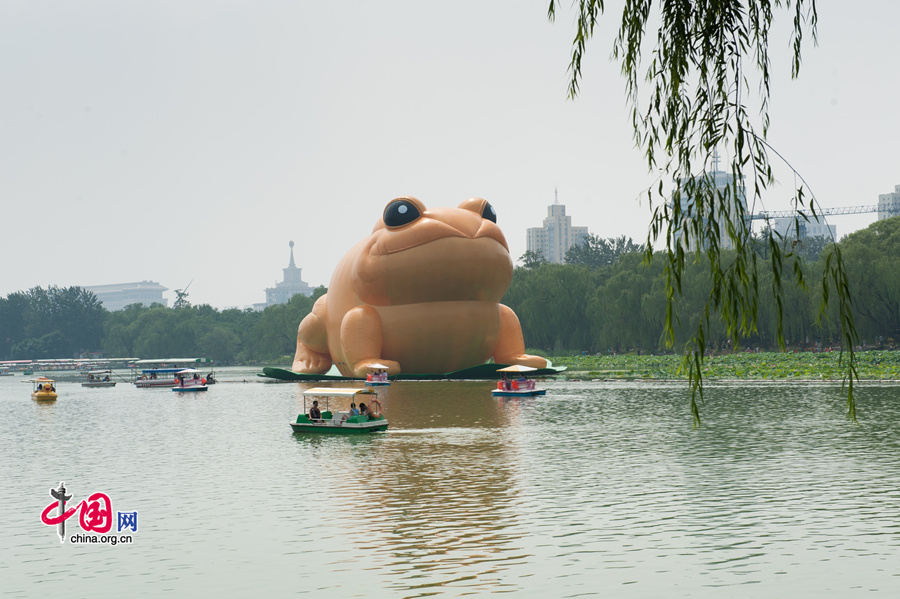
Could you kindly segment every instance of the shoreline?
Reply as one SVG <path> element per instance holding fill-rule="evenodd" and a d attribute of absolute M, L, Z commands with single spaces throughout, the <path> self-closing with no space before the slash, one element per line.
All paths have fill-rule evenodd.
<path fill-rule="evenodd" d="M 838 352 L 737 352 L 708 356 L 704 361 L 702 373 L 705 382 L 777 381 L 842 383 L 846 380 L 846 356 Z M 559 376 L 568 380 L 635 380 L 658 381 L 687 381 L 687 376 L 680 369 L 682 357 L 674 354 L 658 355 L 619 354 L 605 355 L 549 356 L 554 366 L 566 366 L 567 370 Z M 858 382 L 900 382 L 900 350 L 867 350 L 856 352 Z"/>
<path fill-rule="evenodd" d="M 781 382 L 802 383 L 806 384 L 813 383 L 833 384 L 838 385 L 844 384 L 846 380 L 825 378 L 820 379 L 810 378 L 792 378 L 788 377 L 778 378 L 716 378 L 704 377 L 704 384 L 736 384 L 750 382 L 780 383 Z M 685 377 L 677 378 L 652 378 L 625 376 L 614 378 L 608 378 L 580 376 L 565 376 L 569 374 L 576 375 L 587 371 L 566 371 L 550 380 L 559 380 L 583 382 L 660 382 L 685 383 L 689 380 Z M 858 378 L 854 384 L 876 383 L 900 384 L 900 379 Z"/>

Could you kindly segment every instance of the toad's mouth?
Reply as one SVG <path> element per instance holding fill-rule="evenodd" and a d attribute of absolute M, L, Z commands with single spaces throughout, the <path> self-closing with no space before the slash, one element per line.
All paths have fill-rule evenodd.
<path fill-rule="evenodd" d="M 508 254 L 509 249 L 506 240 L 498 227 L 490 221 L 480 220 L 479 226 L 466 228 L 458 227 L 442 221 L 431 218 L 424 218 L 415 222 L 415 226 L 394 231 L 389 235 L 378 236 L 369 249 L 369 255 L 388 255 L 427 245 L 446 238 L 476 239 L 490 239 L 501 245 Z"/>

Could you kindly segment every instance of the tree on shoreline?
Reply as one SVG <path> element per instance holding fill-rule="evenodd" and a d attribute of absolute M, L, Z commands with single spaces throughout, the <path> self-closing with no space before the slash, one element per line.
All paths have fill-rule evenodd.
<path fill-rule="evenodd" d="M 79 287 L 61 287 L 51 286 L 46 289 L 37 286 L 25 292 L 16 292 L 0 300 L 0 356 L 6 355 L 12 359 L 51 358 L 75 354 L 79 352 L 94 350 L 99 347 L 103 334 L 103 324 L 106 312 L 94 294 Z"/>
<path fill-rule="evenodd" d="M 569 248 L 565 255 L 565 264 L 577 264 L 596 268 L 602 266 L 610 266 L 616 263 L 621 256 L 631 253 L 644 253 L 645 249 L 643 245 L 634 243 L 632 239 L 623 235 L 616 238 L 605 239 L 593 234 L 588 234 L 583 243 Z"/>
<path fill-rule="evenodd" d="M 640 254 L 627 254 L 613 265 L 593 268 L 569 264 L 548 264 L 535 269 L 516 268 L 508 293 L 501 300 L 516 312 L 522 325 L 526 346 L 555 354 L 667 353 L 671 351 L 661 336 L 666 298 L 662 256 L 655 256 L 648 264 Z M 900 345 L 900 216 L 877 222 L 844 238 L 839 244 L 847 262 L 850 283 L 857 291 L 854 295 L 854 307 L 862 345 L 872 348 L 892 349 Z M 782 331 L 784 344 L 789 348 L 816 351 L 841 345 L 840 326 L 836 305 L 819 319 L 820 291 L 815 288 L 806 290 L 788 284 L 784 294 Z M 707 335 L 707 347 L 711 351 L 728 353 L 745 349 L 775 351 L 779 349 L 777 305 L 770 294 L 761 294 L 755 332 L 733 345 L 721 321 L 712 318 Z M 677 346 L 689 340 L 703 311 L 709 280 L 708 271 L 702 263 L 691 262 L 686 269 L 676 307 L 677 313 L 684 315 L 673 329 Z M 803 264 L 805 280 L 815 280 L 821 278 L 825 265 L 825 256 Z M 771 286 L 772 272 L 760 272 L 760 288 Z M 761 245 L 756 251 L 762 253 L 769 250 Z M 722 253 L 729 260 L 730 250 Z"/>
<path fill-rule="evenodd" d="M 760 301 L 760 277 L 763 269 L 771 273 L 770 287 L 777 318 L 776 335 L 780 346 L 784 346 L 785 267 L 800 287 L 805 287 L 803 259 L 799 252 L 783 250 L 776 233 L 764 232 L 764 241 L 769 249 L 767 267 L 761 266 L 754 248 L 743 187 L 759 202 L 773 179 L 769 153 L 780 156 L 766 141 L 769 124 L 769 35 L 776 7 L 792 12 L 791 55 L 792 78 L 799 74 L 803 38 L 809 33 L 815 41 L 817 17 L 815 0 L 710 0 L 702 3 L 685 0 L 627 0 L 623 8 L 620 28 L 612 50 L 626 81 L 636 145 L 641 149 L 650 170 L 661 172 L 660 184 L 646 193 L 652 209 L 646 248 L 647 261 L 653 257 L 653 242 L 664 239 L 663 257 L 665 278 L 665 310 L 664 335 L 667 345 L 673 346 L 678 319 L 676 309 L 687 267 L 702 257 L 710 274 L 705 301 L 690 338 L 682 346 L 683 363 L 691 389 L 690 407 L 696 425 L 700 423 L 698 402 L 703 396 L 703 363 L 714 316 L 718 315 L 734 345 L 757 330 Z M 848 417 L 856 421 L 854 382 L 857 378 L 854 350 L 857 341 L 846 268 L 840 248 L 834 243 L 827 248 L 822 275 L 820 317 L 826 314 L 829 304 L 835 301 L 842 348 L 847 352 L 846 369 Z M 578 96 L 585 49 L 605 8 L 605 0 L 579 0 L 569 73 L 569 97 Z M 792 198 L 795 226 L 799 230 L 803 210 L 817 214 L 816 200 L 804 181 Z M 718 161 L 718 149 L 728 149 L 731 183 L 722 187 L 708 172 Z M 652 23 L 657 23 L 655 47 L 648 52 L 645 37 Z M 556 0 L 549 0 L 548 17 L 552 22 L 556 15 Z M 649 96 L 639 94 L 643 81 L 649 85 Z M 677 183 L 670 193 L 662 179 Z"/>

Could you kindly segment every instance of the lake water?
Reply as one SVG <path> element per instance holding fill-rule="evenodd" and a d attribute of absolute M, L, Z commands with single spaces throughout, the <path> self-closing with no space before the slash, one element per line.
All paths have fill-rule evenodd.
<path fill-rule="evenodd" d="M 848 423 L 839 386 L 795 383 L 722 385 L 709 388 L 701 428 L 692 429 L 685 384 L 548 382 L 548 396 L 532 399 L 492 400 L 489 382 L 400 382 L 380 391 L 390 430 L 354 438 L 294 435 L 288 424 L 302 408 L 301 384 L 262 384 L 249 369 L 223 369 L 222 383 L 195 397 L 119 384 L 115 389 L 83 389 L 76 383 L 59 383 L 60 400 L 50 405 L 33 402 L 22 376 L 0 378 L 0 595 L 5 597 L 68 596 L 112 597 L 161 596 L 454 597 L 506 592 L 515 597 L 900 597 L 900 385 L 863 385 L 859 392 L 860 425 Z M 59 482 L 65 480 L 71 507 L 95 491 L 109 495 L 113 511 L 139 512 L 131 544 L 61 544 L 55 529 L 39 519 Z M 81 533 L 77 514 L 67 521 L 66 536 Z"/>

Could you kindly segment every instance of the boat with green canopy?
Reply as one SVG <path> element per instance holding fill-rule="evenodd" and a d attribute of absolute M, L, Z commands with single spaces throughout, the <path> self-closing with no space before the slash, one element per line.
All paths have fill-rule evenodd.
<path fill-rule="evenodd" d="M 383 431 L 388 428 L 388 422 L 382 412 L 381 404 L 373 390 L 362 388 L 340 388 L 316 387 L 304 391 L 304 412 L 298 415 L 296 421 L 290 423 L 295 433 L 357 434 Z M 331 401 L 344 401 L 359 402 L 359 409 L 358 413 L 352 409 L 331 412 Z M 312 406 L 307 411 L 307 404 L 311 400 Z M 324 405 L 324 409 L 319 406 L 320 400 Z"/>

